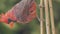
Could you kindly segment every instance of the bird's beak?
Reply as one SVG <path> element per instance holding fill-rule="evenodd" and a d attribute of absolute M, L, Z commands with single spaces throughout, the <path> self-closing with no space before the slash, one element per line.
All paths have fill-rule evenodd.
<path fill-rule="evenodd" d="M 10 22 L 9 27 L 12 29 L 14 26 L 14 22 Z"/>

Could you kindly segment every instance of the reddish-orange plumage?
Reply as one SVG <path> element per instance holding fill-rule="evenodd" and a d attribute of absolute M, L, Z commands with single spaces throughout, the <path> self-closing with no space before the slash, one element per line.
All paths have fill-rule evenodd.
<path fill-rule="evenodd" d="M 8 24 L 8 17 L 3 14 L 1 14 L 0 21 L 1 22 L 6 22 L 4 23 Z"/>
<path fill-rule="evenodd" d="M 28 23 L 31 21 L 36 17 L 36 4 L 34 0 L 32 0 L 30 1 L 28 0 L 26 1 L 24 5 L 26 5 L 22 7 L 20 6 L 22 2 L 24 3 L 24 0 L 21 1 L 17 4 L 12 9 L 5 13 L 5 14 L 1 15 L 2 17 L 0 18 L 0 22 L 3 22 L 8 24 L 8 18 L 9 18 L 14 21 L 16 20 L 17 22 L 23 23 L 23 24 Z M 13 22 L 10 23 L 11 29 L 14 23 Z M 30 4 L 26 4 L 27 2 L 28 1 Z M 24 7 L 26 7 L 25 9 Z M 22 10 L 21 8 L 23 8 Z M 27 10 L 25 11 L 25 10 Z M 31 2 L 31 3 L 30 2 Z M 21 10 L 20 9 L 21 9 Z"/>

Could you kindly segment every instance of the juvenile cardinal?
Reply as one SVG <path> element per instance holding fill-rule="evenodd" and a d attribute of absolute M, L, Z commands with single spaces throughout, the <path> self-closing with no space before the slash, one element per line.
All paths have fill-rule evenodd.
<path fill-rule="evenodd" d="M 14 6 L 13 6 L 11 10 L 7 11 L 5 14 L 1 14 L 0 22 L 5 22 L 7 24 L 12 24 L 10 25 L 12 29 L 13 26 L 15 24 L 12 22 L 16 22 L 15 21 L 19 23 L 25 24 L 30 22 L 31 21 L 35 18 L 36 18 L 36 4 L 35 0 L 21 0 L 21 1 Z"/>

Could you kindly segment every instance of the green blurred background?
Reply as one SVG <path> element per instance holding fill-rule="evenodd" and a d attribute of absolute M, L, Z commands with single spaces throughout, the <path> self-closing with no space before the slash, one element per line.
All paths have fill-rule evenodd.
<path fill-rule="evenodd" d="M 29 24 L 22 25 L 24 24 L 14 23 L 14 27 L 11 29 L 8 27 L 10 26 L 3 23 L 0 23 L 0 34 L 40 34 L 40 25 L 38 20 L 36 19 L 32 20 Z M 54 14 L 55 25 L 57 34 L 60 34 L 60 0 L 53 0 L 53 4 Z M 7 12 L 8 10 L 12 8 L 15 4 L 19 2 L 21 0 L 0 0 L 0 14 L 3 13 Z M 39 1 L 41 0 L 36 0 L 37 6 L 37 12 L 39 16 L 39 10 L 38 6 L 40 2 Z M 45 25 L 44 28 L 45 30 Z M 44 31 L 44 33 L 45 33 L 45 32 Z"/>

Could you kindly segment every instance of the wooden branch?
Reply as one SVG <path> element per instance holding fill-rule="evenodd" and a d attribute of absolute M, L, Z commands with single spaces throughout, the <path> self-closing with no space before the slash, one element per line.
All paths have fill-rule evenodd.
<path fill-rule="evenodd" d="M 52 0 L 49 0 L 49 4 L 50 12 L 51 24 L 52 30 L 52 34 L 56 34 L 55 31 L 54 20 L 53 10 L 52 5 Z"/>
<path fill-rule="evenodd" d="M 44 34 L 44 31 L 43 28 L 44 30 L 43 26 L 44 28 L 43 24 L 44 20 L 43 19 L 43 0 L 40 0 L 40 33 L 43 34 Z"/>
<path fill-rule="evenodd" d="M 50 34 L 50 25 L 49 18 L 48 7 L 48 0 L 44 0 L 45 10 L 45 14 L 46 18 L 45 16 L 46 20 L 46 34 Z"/>

